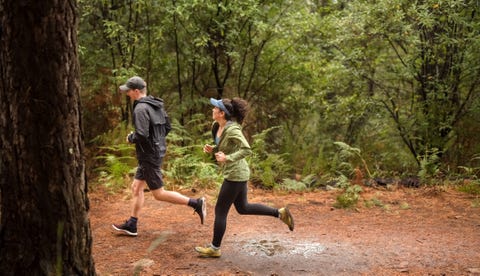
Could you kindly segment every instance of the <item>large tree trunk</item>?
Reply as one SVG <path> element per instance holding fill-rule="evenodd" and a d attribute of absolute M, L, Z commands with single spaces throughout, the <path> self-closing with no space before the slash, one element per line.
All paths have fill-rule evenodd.
<path fill-rule="evenodd" d="M 79 67 L 77 57 L 77 5 L 75 0 L 56 1 L 52 0 L 0 0 L 0 205 L 0 270 L 2 275 L 95 275 L 91 249 L 92 239 L 88 216 L 88 204 L 82 131 L 79 95 Z"/>

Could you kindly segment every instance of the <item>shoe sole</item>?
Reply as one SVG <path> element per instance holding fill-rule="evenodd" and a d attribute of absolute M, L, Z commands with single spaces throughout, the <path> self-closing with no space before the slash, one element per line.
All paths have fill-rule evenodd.
<path fill-rule="evenodd" d="M 220 255 L 211 255 L 199 253 L 199 257 L 204 258 L 219 258 L 222 256 Z"/>
<path fill-rule="evenodd" d="M 200 219 L 201 219 L 201 223 L 203 226 L 204 222 L 204 221 L 207 215 L 207 210 L 205 197 L 201 197 L 200 199 L 199 197 L 199 202 L 200 200 L 202 204 L 201 209 L 201 213 L 199 213 Z"/>
<path fill-rule="evenodd" d="M 195 248 L 195 250 L 199 255 L 199 257 L 206 258 L 217 258 L 221 257 L 221 254 L 217 255 L 213 255 L 206 253 L 201 252 L 196 249 L 198 248 Z"/>
<path fill-rule="evenodd" d="M 287 224 L 289 228 L 290 231 L 293 231 L 294 229 L 294 222 L 293 217 L 290 212 L 288 208 L 286 207 L 285 209 L 287 216 L 288 217 L 290 222 L 291 222 L 291 225 Z"/>
<path fill-rule="evenodd" d="M 113 229 L 124 234 L 131 236 L 137 236 L 137 233 L 134 233 L 127 230 L 121 229 L 117 227 L 114 225 L 112 225 Z"/>
<path fill-rule="evenodd" d="M 202 212 L 202 217 L 201 224 L 204 224 L 204 219 L 206 218 L 207 214 L 207 209 L 205 197 L 203 197 Z"/>

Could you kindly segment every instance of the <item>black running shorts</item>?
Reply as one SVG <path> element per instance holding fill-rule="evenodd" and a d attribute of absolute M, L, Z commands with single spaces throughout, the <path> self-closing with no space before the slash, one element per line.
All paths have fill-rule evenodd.
<path fill-rule="evenodd" d="M 146 163 L 141 163 L 139 164 L 135 175 L 135 179 L 147 181 L 146 182 L 150 190 L 155 190 L 160 188 L 164 185 L 160 166 L 153 165 L 145 162 Z"/>

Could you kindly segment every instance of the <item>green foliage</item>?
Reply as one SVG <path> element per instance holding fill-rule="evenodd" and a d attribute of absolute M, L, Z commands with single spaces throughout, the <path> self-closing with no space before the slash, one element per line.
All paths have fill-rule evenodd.
<path fill-rule="evenodd" d="M 477 181 L 470 181 L 458 187 L 457 190 L 468 194 L 475 195 L 480 195 L 480 181 L 476 180 Z"/>
<path fill-rule="evenodd" d="M 378 207 L 383 207 L 384 205 L 382 201 L 376 198 L 372 198 L 368 200 L 366 200 L 365 199 L 364 204 L 367 208 Z"/>
<path fill-rule="evenodd" d="M 427 151 L 425 155 L 421 157 L 419 157 L 420 161 L 420 168 L 421 168 L 418 174 L 418 175 L 422 181 L 422 182 L 427 183 L 433 178 L 437 177 L 440 172 L 439 166 L 440 160 L 439 156 L 440 152 L 436 149 L 434 149 L 430 151 Z"/>
<path fill-rule="evenodd" d="M 261 139 L 266 146 L 255 150 L 250 160 L 253 179 L 271 188 L 296 173 L 304 175 L 350 174 L 357 165 L 371 177 L 370 169 L 374 167 L 374 174 L 416 174 L 428 180 L 454 168 L 468 175 L 478 174 L 477 166 L 468 159 L 480 150 L 480 143 L 476 136 L 480 111 L 480 92 L 478 82 L 480 67 L 480 23 L 477 2 L 455 0 L 414 2 L 403 0 L 365 2 L 361 1 L 339 2 L 272 1 L 262 2 L 246 0 L 224 2 L 186 1 L 161 2 L 152 0 L 132 1 L 79 0 L 81 18 L 79 23 L 79 50 L 82 69 L 82 96 L 85 133 L 88 140 L 129 118 L 129 104 L 123 94 L 117 93 L 118 85 L 132 74 L 145 76 L 151 94 L 164 97 L 169 114 L 185 129 L 169 138 L 170 149 L 165 161 L 166 172 L 177 183 L 195 182 L 193 175 L 200 175 L 207 182 L 212 166 L 198 147 L 208 140 L 209 120 L 205 119 L 210 110 L 208 97 L 244 97 L 253 107 L 245 126 L 246 133 L 256 133 L 274 126 L 280 126 Z M 298 190 L 304 184 L 288 180 L 286 185 Z M 99 143 L 88 143 L 87 148 L 94 153 Z M 442 154 L 432 154 L 431 149 L 438 149 Z M 100 145 L 118 144 L 112 140 Z M 333 143 L 342 140 L 344 145 Z"/>
<path fill-rule="evenodd" d="M 462 171 L 469 177 L 477 180 L 480 175 L 480 166 L 476 165 L 472 165 L 474 166 L 459 166 L 458 168 Z M 475 154 L 471 159 L 471 163 L 478 163 L 479 159 L 480 161 L 480 156 L 479 154 Z"/>
<path fill-rule="evenodd" d="M 108 147 L 100 147 L 105 153 L 102 155 L 95 158 L 103 161 L 103 165 L 96 168 L 100 176 L 99 180 L 105 187 L 114 192 L 126 188 L 130 180 L 129 175 L 135 172 L 135 159 L 132 155 L 132 146 L 127 144 L 121 144 Z"/>
<path fill-rule="evenodd" d="M 340 159 L 341 160 L 345 160 L 339 165 L 342 167 L 348 168 L 351 172 L 355 168 L 356 164 L 351 162 L 360 161 L 360 165 L 363 166 L 369 177 L 371 178 L 372 176 L 369 170 L 365 160 L 363 158 L 361 154 L 361 150 L 357 148 L 352 147 L 347 144 L 343 142 L 338 141 L 333 143 L 340 148 L 340 150 L 338 154 Z"/>
<path fill-rule="evenodd" d="M 402 210 L 406 210 L 411 209 L 410 205 L 406 202 L 402 202 L 400 205 L 400 209 Z"/>
<path fill-rule="evenodd" d="M 289 191 L 306 191 L 307 189 L 307 183 L 306 183 L 302 181 L 298 181 L 294 179 L 289 179 L 287 178 L 283 180 L 283 182 L 276 188 L 279 189 Z"/>
<path fill-rule="evenodd" d="M 292 167 L 286 162 L 285 158 L 286 154 L 279 154 L 268 152 L 267 135 L 278 127 L 273 127 L 268 129 L 267 129 L 258 134 L 253 136 L 254 141 L 252 145 L 252 149 L 253 153 L 251 157 L 249 157 L 249 162 L 251 170 L 251 181 L 262 185 L 267 188 L 276 188 L 281 180 L 291 175 Z"/>
<path fill-rule="evenodd" d="M 339 208 L 350 208 L 354 207 L 357 203 L 360 197 L 360 193 L 362 192 L 362 188 L 361 187 L 357 185 L 353 185 L 346 188 L 343 193 L 337 196 L 336 198 L 336 202 L 334 203 L 334 207 Z"/>
<path fill-rule="evenodd" d="M 475 201 L 474 199 L 471 205 L 473 208 L 480 208 L 480 198 L 476 198 Z"/>
<path fill-rule="evenodd" d="M 130 179 L 129 175 L 133 173 L 137 164 L 135 156 L 135 150 L 134 146 L 126 142 L 126 136 L 132 130 L 125 124 L 118 124 L 115 128 L 95 137 L 90 143 L 92 149 L 89 155 L 91 159 L 90 165 L 98 175 L 92 175 L 92 177 L 98 177 L 98 182 L 105 186 L 109 190 L 113 192 L 126 188 L 129 185 Z"/>
<path fill-rule="evenodd" d="M 217 184 L 221 182 L 221 177 L 219 177 L 219 173 L 216 163 L 206 161 L 200 156 L 191 152 L 194 146 L 183 147 L 173 144 L 169 146 L 169 157 L 168 162 L 165 163 L 165 169 L 164 173 L 170 182 L 170 185 L 179 185 L 183 187 L 196 188 L 209 188 L 216 187 Z"/>
<path fill-rule="evenodd" d="M 335 86 L 339 92 L 334 96 L 338 103 L 344 103 L 358 95 L 357 99 L 371 99 L 377 109 L 381 107 L 392 120 L 391 122 L 383 120 L 381 128 L 393 123 L 402 142 L 415 159 L 426 154 L 425 150 L 436 148 L 445 153 L 454 145 L 460 142 L 454 131 L 467 113 L 462 112 L 471 98 L 473 103 L 477 102 L 479 95 L 473 76 L 478 76 L 479 63 L 471 64 L 472 59 L 463 57 L 474 55 L 478 58 L 478 52 L 466 45 L 467 40 L 477 46 L 479 42 L 478 29 L 474 30 L 472 26 L 479 26 L 478 13 L 474 12 L 476 4 L 470 0 L 468 5 L 461 1 L 449 1 L 443 2 L 427 1 L 415 3 L 400 1 L 381 1 L 369 4 L 362 2 L 349 2 L 344 9 L 332 14 L 332 21 L 325 19 L 328 23 L 335 22 L 326 33 L 332 37 L 331 44 L 338 52 L 332 60 L 332 64 L 340 63 L 345 69 Z M 366 114 L 366 119 L 372 116 L 369 105 L 355 105 L 351 113 L 363 118 L 357 114 Z M 340 77 L 338 67 L 331 67 L 333 76 Z M 353 117 L 351 123 L 359 123 Z M 341 105 L 336 104 L 333 108 Z"/>
<path fill-rule="evenodd" d="M 189 132 L 176 121 L 172 122 L 172 130 L 167 137 L 168 149 L 166 158 L 164 164 L 165 169 L 164 174 L 169 181 L 169 185 L 178 185 L 182 187 L 197 188 L 212 188 L 217 186 L 221 181 L 221 176 L 219 173 L 217 164 L 212 161 L 202 150 L 205 143 L 203 140 L 196 140 L 193 131 Z M 192 129 L 202 124 L 200 121 L 201 117 L 188 122 Z"/>
<path fill-rule="evenodd" d="M 289 191 L 302 191 L 311 190 L 316 187 L 315 186 L 316 180 L 316 176 L 312 174 L 311 174 L 299 180 L 287 178 L 283 179 L 282 183 L 277 186 L 277 189 Z"/>
<path fill-rule="evenodd" d="M 332 182 L 336 183 L 336 187 L 340 189 L 344 189 L 344 190 L 351 186 L 350 179 L 349 181 L 348 177 L 342 174 L 340 174 L 332 180 L 334 181 Z"/>

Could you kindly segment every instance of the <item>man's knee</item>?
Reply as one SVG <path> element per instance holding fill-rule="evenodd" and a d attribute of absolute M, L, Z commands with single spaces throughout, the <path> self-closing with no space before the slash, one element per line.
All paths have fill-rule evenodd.
<path fill-rule="evenodd" d="M 145 182 L 140 180 L 134 180 L 131 186 L 132 192 L 132 193 L 134 196 L 138 196 L 141 191 L 143 191 L 145 184 Z"/>
<path fill-rule="evenodd" d="M 151 190 L 152 194 L 156 200 L 162 200 L 164 197 L 165 192 L 163 188 L 157 188 L 159 189 Z"/>

